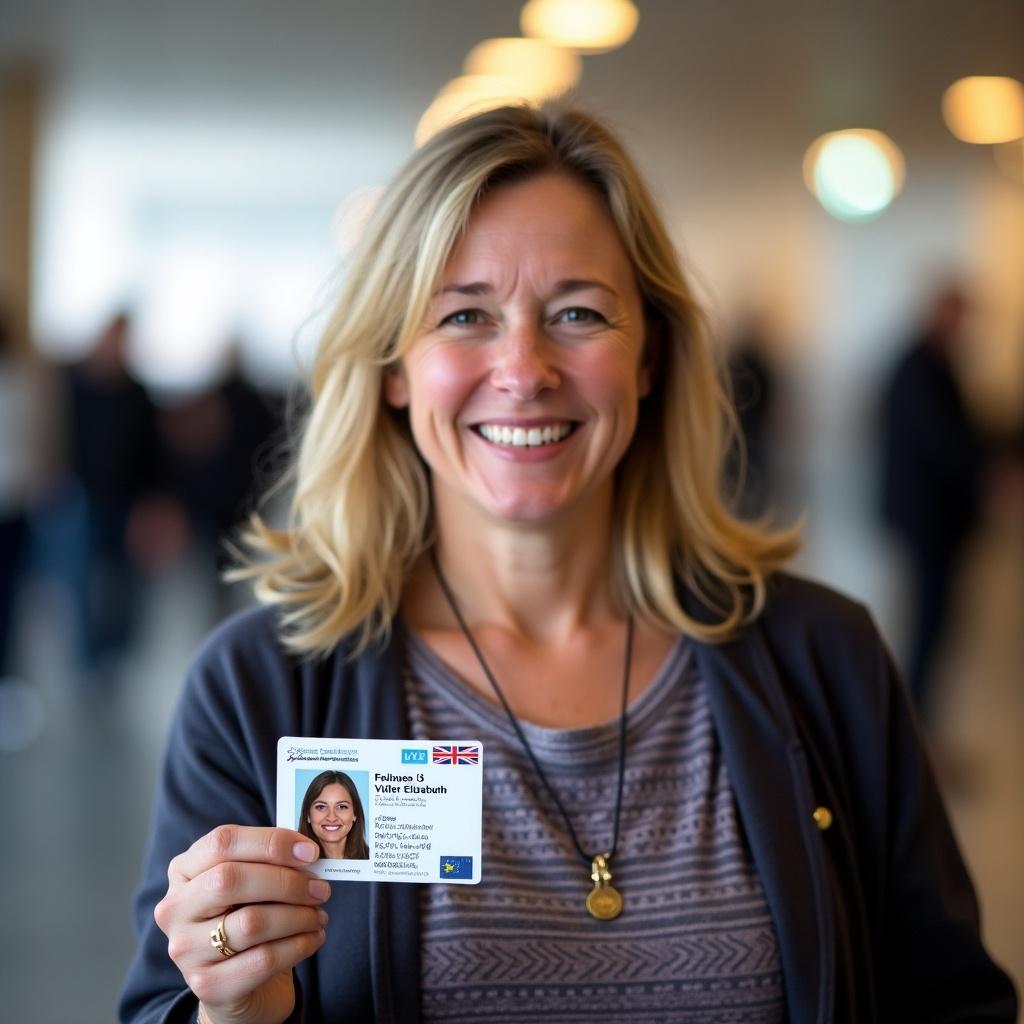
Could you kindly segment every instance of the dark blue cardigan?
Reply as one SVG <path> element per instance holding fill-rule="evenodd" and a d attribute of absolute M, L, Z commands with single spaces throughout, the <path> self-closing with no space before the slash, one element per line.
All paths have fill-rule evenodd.
<path fill-rule="evenodd" d="M 781 574 L 772 581 L 764 614 L 726 645 L 694 645 L 743 823 L 778 933 L 790 1022 L 1014 1022 L 1017 1000 L 1010 980 L 990 961 L 979 940 L 977 905 L 924 754 L 905 695 L 869 616 L 862 607 L 816 584 Z M 212 634 L 194 662 L 170 732 L 135 915 L 141 942 L 121 996 L 120 1020 L 134 1024 L 173 1024 L 195 1020 L 196 1001 L 166 953 L 166 940 L 153 923 L 152 909 L 165 890 L 169 859 L 220 823 L 271 825 L 275 817 L 276 742 L 280 735 L 399 738 L 408 735 L 401 679 L 401 625 L 385 648 L 348 661 L 340 651 L 326 660 L 299 660 L 283 652 L 277 640 L 274 610 L 260 609 L 235 617 Z M 419 1015 L 419 939 L 416 885 L 344 882 L 333 886 L 327 942 L 319 952 L 295 970 L 300 1000 L 293 1022 L 417 1022 Z M 820 805 L 832 811 L 832 827 L 820 831 L 811 814 Z"/>

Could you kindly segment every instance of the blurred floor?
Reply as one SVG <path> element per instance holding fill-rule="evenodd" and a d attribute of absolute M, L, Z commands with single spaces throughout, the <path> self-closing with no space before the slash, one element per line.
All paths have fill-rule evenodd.
<path fill-rule="evenodd" d="M 163 578 L 148 596 L 140 639 L 117 689 L 81 692 L 72 684 L 71 641 L 58 592 L 42 587 L 26 591 L 20 608 L 22 675 L 41 692 L 47 715 L 43 735 L 24 751 L 0 753 L 0 800 L 5 822 L 0 849 L 0 922 L 0 989 L 4 994 L 0 1019 L 48 1024 L 83 1024 L 113 1020 L 116 994 L 134 945 L 129 899 L 138 876 L 152 792 L 164 733 L 189 654 L 205 631 L 213 608 L 194 570 L 183 569 Z"/>
<path fill-rule="evenodd" d="M 1020 992 L 1024 987 L 1024 538 L 1018 529 L 988 536 L 975 543 L 960 593 L 958 627 L 950 642 L 932 739 L 938 768 L 956 830 L 979 891 L 984 935 L 993 953 L 1014 977 Z"/>
<path fill-rule="evenodd" d="M 0 848 L 0 922 L 0 990 L 4 992 L 2 1019 L 37 1024 L 81 1024 L 111 1020 L 117 989 L 133 947 L 129 907 L 144 843 L 149 803 L 164 731 L 188 658 L 215 613 L 198 571 L 183 569 L 160 580 L 147 604 L 143 634 L 120 690 L 106 694 L 79 694 L 72 685 L 63 617 L 52 593 L 36 589 L 23 600 L 21 659 L 25 674 L 41 692 L 48 714 L 44 734 L 25 751 L 0 754 L 0 799 L 5 823 Z M 934 737 L 938 761 L 948 780 L 950 809 L 981 894 L 985 932 L 992 950 L 1020 984 L 1024 977 L 1024 675 L 1024 538 L 1002 536 L 978 542 L 964 583 L 958 629 L 951 640 Z"/>

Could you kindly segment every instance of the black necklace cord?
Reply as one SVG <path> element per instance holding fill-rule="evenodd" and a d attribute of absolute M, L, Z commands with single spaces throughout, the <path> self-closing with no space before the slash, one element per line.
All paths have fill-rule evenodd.
<path fill-rule="evenodd" d="M 431 551 L 431 559 L 436 577 L 459 627 L 474 653 L 481 668 L 493 689 L 538 777 L 561 814 L 576 852 L 585 863 L 591 864 L 594 858 L 583 850 L 571 820 L 561 800 L 546 776 L 507 700 L 461 612 L 446 578 L 441 569 L 435 546 Z M 619 839 L 625 764 L 628 692 L 632 657 L 634 622 L 631 615 L 627 620 L 627 626 L 619 726 L 618 781 L 612 847 L 604 856 L 609 860 L 615 855 Z"/>

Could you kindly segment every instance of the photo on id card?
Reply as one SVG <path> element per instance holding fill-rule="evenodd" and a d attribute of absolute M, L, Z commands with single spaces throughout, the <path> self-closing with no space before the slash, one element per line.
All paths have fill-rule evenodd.
<path fill-rule="evenodd" d="M 434 740 L 426 741 L 281 737 L 277 745 L 277 826 L 296 829 L 317 844 L 321 857 L 308 869 L 317 876 L 332 881 L 439 882 L 457 884 L 477 884 L 481 877 L 482 793 L 483 746 L 475 740 Z"/>

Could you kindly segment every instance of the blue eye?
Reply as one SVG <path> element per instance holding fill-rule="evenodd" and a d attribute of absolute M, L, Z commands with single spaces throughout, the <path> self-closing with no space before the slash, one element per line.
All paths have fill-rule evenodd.
<path fill-rule="evenodd" d="M 564 322 L 574 323 L 595 322 L 605 322 L 605 318 L 595 310 L 585 307 L 569 307 L 561 312 L 560 317 Z"/>
<path fill-rule="evenodd" d="M 480 310 L 472 309 L 464 309 L 452 313 L 442 319 L 441 325 L 452 324 L 458 326 L 475 326 L 482 322 L 482 314 Z"/>

